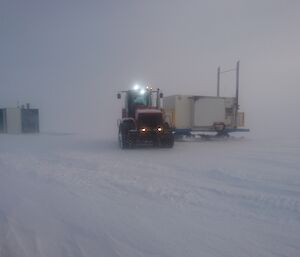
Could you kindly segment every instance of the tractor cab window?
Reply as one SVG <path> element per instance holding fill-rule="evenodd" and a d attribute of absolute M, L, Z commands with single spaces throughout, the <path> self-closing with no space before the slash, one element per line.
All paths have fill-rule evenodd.
<path fill-rule="evenodd" d="M 150 92 L 146 91 L 145 93 L 141 94 L 140 92 L 136 91 L 129 91 L 127 96 L 128 98 L 128 109 L 129 115 L 130 117 L 134 117 L 135 111 L 137 107 L 147 107 L 151 106 L 151 97 Z"/>
<path fill-rule="evenodd" d="M 148 101 L 147 97 L 144 96 L 146 95 L 137 95 L 133 100 L 133 102 L 134 104 L 147 106 L 148 105 L 147 103 L 147 99 Z"/>

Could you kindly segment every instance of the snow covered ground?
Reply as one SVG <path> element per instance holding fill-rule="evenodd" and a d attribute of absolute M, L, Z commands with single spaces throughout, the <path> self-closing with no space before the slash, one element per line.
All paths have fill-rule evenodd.
<path fill-rule="evenodd" d="M 0 135 L 0 257 L 70 256 L 137 257 L 239 256 L 289 256 L 300 256 L 300 138 L 290 138 L 249 139 L 219 142 L 178 142 L 173 149 L 154 149 L 150 148 L 127 150 L 119 150 L 115 139 L 103 139 L 77 135 L 42 134 L 38 135 Z"/>

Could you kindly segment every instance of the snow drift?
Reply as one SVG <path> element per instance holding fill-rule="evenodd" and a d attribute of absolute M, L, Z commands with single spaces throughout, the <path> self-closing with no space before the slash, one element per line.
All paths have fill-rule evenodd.
<path fill-rule="evenodd" d="M 119 150 L 116 139 L 104 139 L 75 135 L 60 135 L 42 134 L 37 136 L 31 135 L 0 135 L 0 256 L 102 256 L 106 257 L 159 256 L 170 257 L 195 256 L 299 256 L 300 220 L 300 138 L 291 140 L 274 138 L 261 140 L 249 139 L 221 142 L 176 142 L 174 149 L 157 149 L 147 148 L 128 150 Z"/>

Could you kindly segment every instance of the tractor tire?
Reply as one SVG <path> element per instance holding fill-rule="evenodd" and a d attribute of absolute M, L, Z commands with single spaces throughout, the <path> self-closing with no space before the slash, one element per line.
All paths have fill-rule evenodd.
<path fill-rule="evenodd" d="M 119 128 L 118 139 L 119 143 L 119 147 L 122 149 L 128 149 L 129 147 L 128 131 L 126 127 L 125 126 L 121 124 Z"/>
<path fill-rule="evenodd" d="M 166 121 L 164 124 L 164 130 L 168 133 L 162 141 L 162 147 L 167 148 L 172 148 L 174 145 L 174 136 L 171 130 L 170 126 Z"/>
<path fill-rule="evenodd" d="M 128 122 L 124 123 L 126 138 L 126 142 L 128 147 L 126 148 L 134 148 L 136 143 L 136 135 L 129 132 L 130 130 L 135 129 L 135 126 L 133 122 Z"/>
<path fill-rule="evenodd" d="M 163 139 L 162 142 L 161 146 L 165 148 L 172 148 L 174 145 L 174 136 L 171 134 L 169 135 L 165 138 L 164 137 L 164 141 Z"/>
<path fill-rule="evenodd" d="M 133 134 L 128 132 L 136 127 L 134 125 L 132 122 L 124 122 L 120 124 L 119 129 L 119 137 L 118 135 L 119 141 L 119 145 L 121 149 L 123 149 L 134 148 L 134 147 L 136 143 L 136 136 Z"/>

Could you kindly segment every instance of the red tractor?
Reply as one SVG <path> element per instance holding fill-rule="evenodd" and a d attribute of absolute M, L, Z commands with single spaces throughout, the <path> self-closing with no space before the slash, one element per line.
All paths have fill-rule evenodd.
<path fill-rule="evenodd" d="M 125 91 L 118 93 L 118 99 L 120 99 L 122 94 L 125 94 L 125 104 L 122 110 L 122 119 L 119 119 L 118 124 L 119 129 L 118 136 L 119 145 L 121 149 L 133 148 L 137 145 L 142 145 L 151 144 L 154 146 L 161 147 L 172 148 L 174 144 L 174 135 L 169 125 L 165 120 L 162 109 L 160 107 L 160 102 L 163 95 L 158 88 L 156 91 L 149 87 L 141 88 L 135 85 L 134 89 Z"/>

